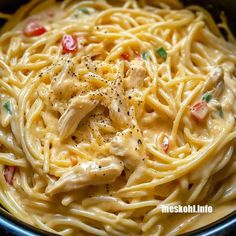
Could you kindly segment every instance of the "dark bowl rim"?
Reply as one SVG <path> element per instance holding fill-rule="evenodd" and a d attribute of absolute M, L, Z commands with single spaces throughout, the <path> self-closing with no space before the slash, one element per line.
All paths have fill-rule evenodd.
<path fill-rule="evenodd" d="M 58 236 L 58 234 L 50 233 L 30 225 L 16 218 L 9 213 L 1 207 L 0 208 L 0 232 L 4 231 L 7 235 L 12 236 Z M 215 235 L 213 236 L 220 235 L 233 235 L 229 233 L 236 232 L 236 210 L 229 214 L 205 226 L 201 227 L 197 229 L 181 235 L 184 236 L 190 236 L 201 235 L 208 236 Z"/>

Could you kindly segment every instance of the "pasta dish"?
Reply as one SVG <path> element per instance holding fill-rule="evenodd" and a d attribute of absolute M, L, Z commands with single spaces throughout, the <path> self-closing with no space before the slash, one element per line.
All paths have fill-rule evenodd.
<path fill-rule="evenodd" d="M 20 8 L 14 15 L 0 14 L 8 22 L 1 28 L 0 45 L 0 200 L 0 205 L 18 219 L 43 230 L 60 235 L 76 235 L 125 236 L 178 235 L 203 226 L 235 210 L 236 206 L 236 156 L 235 151 L 236 125 L 235 121 L 236 113 L 236 42 L 227 25 L 227 21 L 222 13 L 220 23 L 216 23 L 207 11 L 198 6 L 183 7 L 177 0 L 129 0 L 125 1 L 99 0 L 79 1 L 33 0 Z M 213 207 L 213 214 L 190 213 L 163 213 L 160 208 L 164 206 L 209 205 Z"/>

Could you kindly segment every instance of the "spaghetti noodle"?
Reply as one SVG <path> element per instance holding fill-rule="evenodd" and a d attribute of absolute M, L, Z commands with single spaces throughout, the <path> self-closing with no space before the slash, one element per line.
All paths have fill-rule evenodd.
<path fill-rule="evenodd" d="M 17 218 L 46 231 L 62 235 L 176 235 L 198 227 L 202 218 L 205 224 L 211 220 L 200 214 L 161 214 L 161 205 L 208 204 L 214 206 L 213 220 L 235 209 L 236 188 L 235 123 L 236 107 L 234 103 L 236 92 L 236 49 L 233 36 L 227 42 L 220 33 L 220 27 L 230 32 L 225 21 L 218 26 L 206 11 L 195 5 L 185 9 L 176 1 L 95 1 L 76 1 L 34 0 L 21 8 L 12 16 L 1 14 L 9 19 L 0 36 L 0 82 L 1 98 L 0 135 L 0 201 L 1 205 Z"/>

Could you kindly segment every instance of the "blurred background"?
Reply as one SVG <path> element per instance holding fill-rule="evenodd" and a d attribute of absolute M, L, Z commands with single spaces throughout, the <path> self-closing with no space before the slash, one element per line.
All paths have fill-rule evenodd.
<path fill-rule="evenodd" d="M 213 15 L 214 19 L 218 22 L 220 21 L 220 13 L 223 11 L 227 17 L 230 27 L 235 36 L 236 36 L 236 0 L 179 0 L 181 1 L 186 5 L 191 5 L 193 4 L 200 5 L 207 9 Z M 2 11 L 6 13 L 11 13 L 15 11 L 18 7 L 27 2 L 29 1 L 27 0 L 0 0 L 0 11 Z M 1 24 L 5 23 L 3 22 L 5 21 L 0 21 Z"/>

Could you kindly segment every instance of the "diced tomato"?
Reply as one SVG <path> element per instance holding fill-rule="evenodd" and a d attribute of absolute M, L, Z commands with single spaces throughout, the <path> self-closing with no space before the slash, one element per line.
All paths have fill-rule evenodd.
<path fill-rule="evenodd" d="M 121 54 L 122 59 L 127 60 L 128 60 L 130 59 L 130 55 L 128 53 L 125 53 Z"/>
<path fill-rule="evenodd" d="M 4 172 L 4 176 L 6 181 L 9 185 L 13 185 L 13 179 L 16 169 L 16 167 L 14 166 L 5 166 Z"/>
<path fill-rule="evenodd" d="M 25 36 L 26 35 L 28 37 L 33 37 L 38 36 L 43 34 L 47 31 L 45 27 L 41 25 L 37 22 L 36 21 L 33 21 L 29 22 L 25 27 L 23 31 Z"/>
<path fill-rule="evenodd" d="M 78 47 L 77 40 L 76 36 L 65 34 L 62 39 L 62 44 L 63 52 L 66 53 L 74 53 L 76 52 Z"/>
<path fill-rule="evenodd" d="M 163 140 L 162 147 L 163 151 L 166 152 L 168 151 L 169 147 L 169 139 L 166 135 Z"/>
<path fill-rule="evenodd" d="M 206 101 L 201 101 L 196 103 L 195 103 L 190 109 L 192 116 L 198 120 L 196 121 L 201 121 L 205 119 L 208 113 L 208 106 Z"/>

